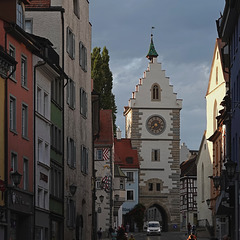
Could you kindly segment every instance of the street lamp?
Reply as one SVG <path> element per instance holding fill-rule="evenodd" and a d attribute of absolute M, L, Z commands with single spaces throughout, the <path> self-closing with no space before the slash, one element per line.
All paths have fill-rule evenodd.
<path fill-rule="evenodd" d="M 214 176 L 213 179 L 213 183 L 215 188 L 218 189 L 219 185 L 220 187 L 221 180 L 221 176 Z"/>
<path fill-rule="evenodd" d="M 71 184 L 69 187 L 70 192 L 72 196 L 74 196 L 76 192 L 77 186 L 75 184 Z"/>
<path fill-rule="evenodd" d="M 16 170 L 15 172 L 11 173 L 11 178 L 13 182 L 16 187 L 20 184 L 22 176 L 22 174 L 21 174 Z"/>
<path fill-rule="evenodd" d="M 104 196 L 102 195 L 100 196 L 99 197 L 101 203 L 102 203 L 104 199 Z"/>
<path fill-rule="evenodd" d="M 226 168 L 228 178 L 231 179 L 235 176 L 236 168 L 236 164 L 237 166 L 236 162 L 234 162 L 231 160 L 228 161 L 224 164 Z"/>

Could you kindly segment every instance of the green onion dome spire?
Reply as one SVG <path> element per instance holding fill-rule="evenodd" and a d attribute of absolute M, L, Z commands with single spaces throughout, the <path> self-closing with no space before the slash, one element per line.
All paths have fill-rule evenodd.
<path fill-rule="evenodd" d="M 153 58 L 157 58 L 158 56 L 158 54 L 156 50 L 155 49 L 153 41 L 153 34 L 151 34 L 151 41 L 148 53 L 146 57 L 150 60 L 152 61 Z"/>

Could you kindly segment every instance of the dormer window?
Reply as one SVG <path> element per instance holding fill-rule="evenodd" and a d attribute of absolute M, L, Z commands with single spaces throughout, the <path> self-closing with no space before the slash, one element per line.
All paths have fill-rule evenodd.
<path fill-rule="evenodd" d="M 22 28 L 24 28 L 24 17 L 23 6 L 21 2 L 19 2 L 18 1 L 16 10 L 17 12 L 16 11 L 17 19 L 17 25 L 21 27 Z"/>

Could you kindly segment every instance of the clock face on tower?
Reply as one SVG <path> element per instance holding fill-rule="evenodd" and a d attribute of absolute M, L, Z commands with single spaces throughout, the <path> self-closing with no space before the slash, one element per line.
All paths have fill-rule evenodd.
<path fill-rule="evenodd" d="M 154 116 L 150 116 L 147 121 L 146 123 L 146 127 L 148 131 L 152 134 L 156 135 L 160 134 L 164 131 L 166 126 L 165 121 L 161 116 L 155 115 Z"/>

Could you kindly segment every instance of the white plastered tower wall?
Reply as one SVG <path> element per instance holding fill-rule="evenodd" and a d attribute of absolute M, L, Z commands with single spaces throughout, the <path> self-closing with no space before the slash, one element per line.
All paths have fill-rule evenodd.
<path fill-rule="evenodd" d="M 206 126 L 206 130 L 202 140 L 202 143 L 199 150 L 199 154 L 197 164 L 197 183 L 198 193 L 197 197 L 198 215 L 198 220 L 201 225 L 207 220 L 211 226 L 213 223 L 211 212 L 208 208 L 206 200 L 211 198 L 211 179 L 208 177 L 213 175 L 213 143 L 207 140 L 215 131 L 217 127 L 217 122 L 216 118 L 219 114 L 219 112 L 223 107 L 220 105 L 226 93 L 226 86 L 221 62 L 220 51 L 217 40 L 216 40 L 211 68 L 209 79 L 208 87 L 206 95 L 206 118 L 207 122 Z"/>
<path fill-rule="evenodd" d="M 131 138 L 132 146 L 138 149 L 140 163 L 139 190 L 139 202 L 148 208 L 155 204 L 159 205 L 165 213 L 165 217 L 168 222 L 165 230 L 173 230 L 173 225 L 180 226 L 180 215 L 179 206 L 180 202 L 179 195 L 180 171 L 180 111 L 182 107 L 182 100 L 176 98 L 176 93 L 173 92 L 173 86 L 169 84 L 169 78 L 165 76 L 165 72 L 162 68 L 161 63 L 158 63 L 155 56 L 149 64 L 147 69 L 144 73 L 143 78 L 141 78 L 132 97 L 129 101 L 128 105 L 125 109 L 124 116 L 125 114 L 126 134 L 127 138 Z M 161 134 L 152 134 L 147 127 L 147 123 L 150 117 L 157 115 L 164 119 L 165 127 Z M 152 87 L 156 83 L 160 89 L 160 99 L 156 101 L 152 101 Z M 152 149 L 160 149 L 160 161 L 152 161 Z M 148 191 L 148 183 L 160 184 L 161 188 L 160 191 L 156 191 L 155 186 L 152 192 Z"/>

